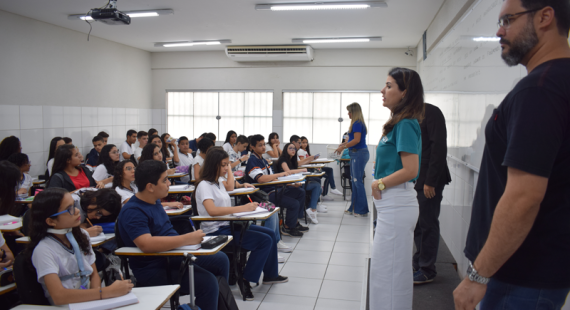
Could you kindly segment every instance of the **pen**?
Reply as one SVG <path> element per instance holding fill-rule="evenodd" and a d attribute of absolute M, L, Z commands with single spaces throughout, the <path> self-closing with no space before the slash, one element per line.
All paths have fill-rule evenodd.
<path fill-rule="evenodd" d="M 121 277 L 121 280 L 125 280 L 124 279 L 122 272 L 119 270 L 118 270 Z"/>
<path fill-rule="evenodd" d="M 191 218 L 189 218 L 190 223 L 193 229 L 193 231 L 196 231 L 196 229 L 193 222 Z"/>
<path fill-rule="evenodd" d="M 87 222 L 91 225 L 91 227 L 95 226 L 90 222 L 89 218 L 86 217 Z"/>

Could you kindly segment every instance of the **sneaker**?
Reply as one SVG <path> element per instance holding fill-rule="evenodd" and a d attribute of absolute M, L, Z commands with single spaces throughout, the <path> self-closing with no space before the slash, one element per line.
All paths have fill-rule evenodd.
<path fill-rule="evenodd" d="M 240 294 L 245 300 L 250 301 L 254 300 L 254 297 L 251 291 L 251 285 L 249 281 L 243 279 L 239 279 L 241 280 L 238 280 L 238 285 Z"/>
<path fill-rule="evenodd" d="M 431 277 L 431 278 L 427 276 L 420 270 L 416 272 L 415 272 L 413 276 L 413 280 L 414 284 L 423 284 L 433 282 L 435 278 L 435 276 Z"/>
<path fill-rule="evenodd" d="M 263 280 L 263 284 L 267 285 L 271 284 L 284 283 L 288 282 L 288 277 L 287 277 L 279 275 L 277 277 L 271 278 L 264 278 Z"/>
<path fill-rule="evenodd" d="M 313 211 L 313 210 L 309 208 L 305 210 L 309 218 L 313 224 L 318 224 L 317 216 L 317 212 Z"/>
<path fill-rule="evenodd" d="M 277 244 L 278 251 L 280 252 L 289 253 L 293 251 L 293 249 L 282 241 L 281 239 Z"/>
<path fill-rule="evenodd" d="M 294 237 L 302 237 L 303 235 L 304 234 L 295 228 L 291 229 L 283 227 L 281 230 L 282 235 L 284 235 Z"/>
<path fill-rule="evenodd" d="M 368 217 L 368 213 L 362 214 L 360 214 L 354 213 L 354 217 Z"/>
<path fill-rule="evenodd" d="M 324 201 L 333 201 L 334 199 L 327 196 L 321 196 L 321 200 Z"/>
<path fill-rule="evenodd" d="M 344 214 L 349 215 L 353 215 L 353 212 L 348 210 L 346 210 L 345 209 Z"/>
<path fill-rule="evenodd" d="M 301 225 L 298 221 L 297 224 L 295 228 L 296 229 L 300 231 L 301 232 L 305 232 L 309 231 L 309 227 L 308 227 Z"/>
<path fill-rule="evenodd" d="M 331 189 L 330 193 L 331 192 L 333 194 L 342 196 L 343 194 L 343 193 L 336 189 Z"/>
<path fill-rule="evenodd" d="M 285 258 L 279 255 L 278 256 L 278 263 L 284 263 L 285 262 Z"/>
<path fill-rule="evenodd" d="M 327 207 L 324 205 L 319 203 L 317 206 L 317 212 L 320 213 L 327 213 L 328 211 Z"/>

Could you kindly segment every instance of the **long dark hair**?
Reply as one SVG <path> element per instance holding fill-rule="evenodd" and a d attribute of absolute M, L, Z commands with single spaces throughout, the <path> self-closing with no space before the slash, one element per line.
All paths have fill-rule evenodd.
<path fill-rule="evenodd" d="M 403 119 L 416 119 L 420 124 L 424 117 L 425 104 L 424 103 L 424 91 L 420 76 L 416 71 L 410 69 L 397 67 L 390 70 L 389 74 L 395 81 L 400 91 L 406 91 L 402 100 L 394 109 L 391 113 L 391 117 L 385 124 L 383 128 L 383 136 L 385 136 L 392 131 L 396 124 Z"/>
<path fill-rule="evenodd" d="M 286 143 L 284 147 L 281 155 L 280 155 L 275 168 L 276 172 L 279 171 L 279 172 L 283 171 L 282 164 L 282 163 L 286 163 L 289 168 L 289 169 L 293 170 L 298 168 L 297 150 L 295 153 L 293 157 L 291 157 L 288 153 L 288 147 L 294 144 L 290 143 Z"/>
<path fill-rule="evenodd" d="M 161 140 L 162 146 L 164 146 L 164 142 L 163 142 L 161 137 L 155 134 L 151 136 L 149 136 L 149 137 L 147 145 L 152 143 L 152 139 L 153 140 L 157 138 Z M 163 162 L 166 162 L 166 155 L 163 147 L 160 147 L 160 150 L 162 154 L 163 158 Z M 159 146 L 155 143 L 155 144 L 157 147 Z M 139 163 L 140 165 L 140 162 Z"/>
<path fill-rule="evenodd" d="M 203 166 L 201 167 L 199 177 L 195 188 L 198 188 L 198 184 L 203 181 L 206 181 L 217 184 L 218 180 L 218 172 L 221 165 L 222 160 L 229 157 L 228 153 L 221 147 L 214 146 L 207 151 Z"/>
<path fill-rule="evenodd" d="M 64 171 L 67 166 L 67 161 L 70 160 L 73 154 L 72 150 L 77 148 L 71 144 L 64 144 L 58 148 L 56 154 L 54 158 L 54 162 L 51 175 L 48 181 L 48 185 L 54 175 L 60 171 Z M 80 169 L 79 165 L 77 168 Z"/>
<path fill-rule="evenodd" d="M 98 222 L 104 223 L 105 222 L 115 222 L 115 221 L 119 214 L 122 206 L 121 197 L 114 189 L 110 188 L 104 188 L 97 191 L 88 191 L 83 194 L 80 199 L 80 205 L 87 218 L 89 204 L 90 205 L 96 205 L 97 208 L 92 211 L 104 209 L 111 214 L 108 216 L 103 216 Z"/>
<path fill-rule="evenodd" d="M 167 151 L 169 148 L 171 154 L 172 152 L 173 154 L 173 149 L 172 145 L 168 144 L 167 143 L 165 139 L 166 136 L 170 134 L 167 133 L 163 133 L 160 138 L 161 138 L 162 144 L 162 150 L 163 156 L 165 156 L 170 153 Z"/>
<path fill-rule="evenodd" d="M 307 144 L 306 151 L 309 157 L 310 156 L 311 156 L 310 148 L 309 146 L 308 139 L 304 136 L 303 136 L 300 138 L 302 143 L 303 140 L 307 140 Z"/>
<path fill-rule="evenodd" d="M 113 144 L 107 144 L 102 148 L 97 165 L 104 165 L 107 170 L 107 174 L 112 174 L 114 171 L 115 166 L 117 165 L 118 161 L 114 162 L 111 158 L 110 156 L 110 152 L 112 148 L 117 147 Z"/>
<path fill-rule="evenodd" d="M 46 163 L 46 166 L 49 161 L 50 160 L 55 157 L 56 148 L 57 144 L 60 140 L 63 140 L 63 138 L 58 136 L 59 137 L 54 137 L 50 142 L 48 159 Z"/>
<path fill-rule="evenodd" d="M 122 184 L 123 180 L 123 176 L 124 168 L 127 163 L 132 163 L 134 166 L 134 162 L 130 160 L 125 160 L 121 162 L 120 162 L 115 166 L 114 171 L 113 185 L 111 186 L 114 188 L 118 187 L 121 188 L 125 188 Z M 142 160 L 142 155 L 141 158 Z"/>
<path fill-rule="evenodd" d="M 232 135 L 236 135 L 236 139 L 237 137 L 237 133 L 235 131 L 231 130 L 229 131 L 228 131 L 225 142 L 224 141 L 224 145 L 225 143 L 229 143 Z M 233 148 L 233 145 L 232 146 Z"/>
<path fill-rule="evenodd" d="M 153 143 L 148 143 L 143 149 L 141 153 L 141 156 L 139 160 L 139 165 L 146 160 L 153 160 L 153 157 L 154 149 L 159 147 L 157 145 Z M 162 155 L 163 155 L 164 158 L 164 152 Z"/>
<path fill-rule="evenodd" d="M 45 190 L 37 194 L 32 203 L 32 207 L 29 211 L 31 214 L 31 218 L 29 226 L 30 237 L 30 241 L 25 250 L 25 256 L 28 261 L 31 268 L 33 268 L 33 264 L 31 262 L 31 257 L 34 250 L 41 240 L 48 236 L 47 230 L 51 227 L 46 223 L 46 219 L 51 217 L 52 214 L 58 213 L 61 203 L 65 195 L 69 192 L 62 188 L 46 188 Z M 79 226 L 72 228 L 72 233 L 80 248 L 86 255 L 91 251 L 89 241 Z"/>
<path fill-rule="evenodd" d="M 4 138 L 0 144 L 0 160 L 5 160 L 11 155 L 15 153 L 19 153 L 20 151 L 20 140 L 15 136 L 10 136 L 5 138 Z"/>
<path fill-rule="evenodd" d="M 21 174 L 20 170 L 17 166 L 10 162 L 6 160 L 2 160 L 0 163 L 0 175 L 3 175 L 0 178 L 0 215 L 9 214 L 13 216 L 19 216 L 22 214 L 17 214 L 19 209 L 16 207 L 15 200 L 16 195 L 15 191 L 15 187 L 16 187 L 21 178 Z"/>

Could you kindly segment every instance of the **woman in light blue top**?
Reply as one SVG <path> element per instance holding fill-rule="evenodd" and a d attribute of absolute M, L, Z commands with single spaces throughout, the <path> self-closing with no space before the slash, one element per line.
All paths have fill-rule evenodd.
<path fill-rule="evenodd" d="M 420 77 L 415 71 L 403 68 L 394 68 L 389 73 L 386 84 L 382 91 L 384 106 L 391 110 L 391 117 L 384 126 L 382 137 L 377 148 L 374 176 L 376 179 L 372 184 L 375 206 L 377 210 L 377 223 L 372 252 L 370 279 L 370 310 L 397 310 L 412 309 L 413 287 L 412 261 L 413 235 L 419 212 L 419 208 L 413 182 L 418 178 L 421 154 L 421 132 L 419 124 L 423 119 L 424 111 L 424 93 Z"/>

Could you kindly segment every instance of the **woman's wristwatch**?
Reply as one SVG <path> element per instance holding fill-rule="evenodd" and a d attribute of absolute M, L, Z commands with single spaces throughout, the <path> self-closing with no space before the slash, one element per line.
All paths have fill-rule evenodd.
<path fill-rule="evenodd" d="M 382 178 L 378 180 L 378 188 L 380 191 L 384 191 L 382 190 L 386 189 L 386 187 L 382 180 Z"/>

